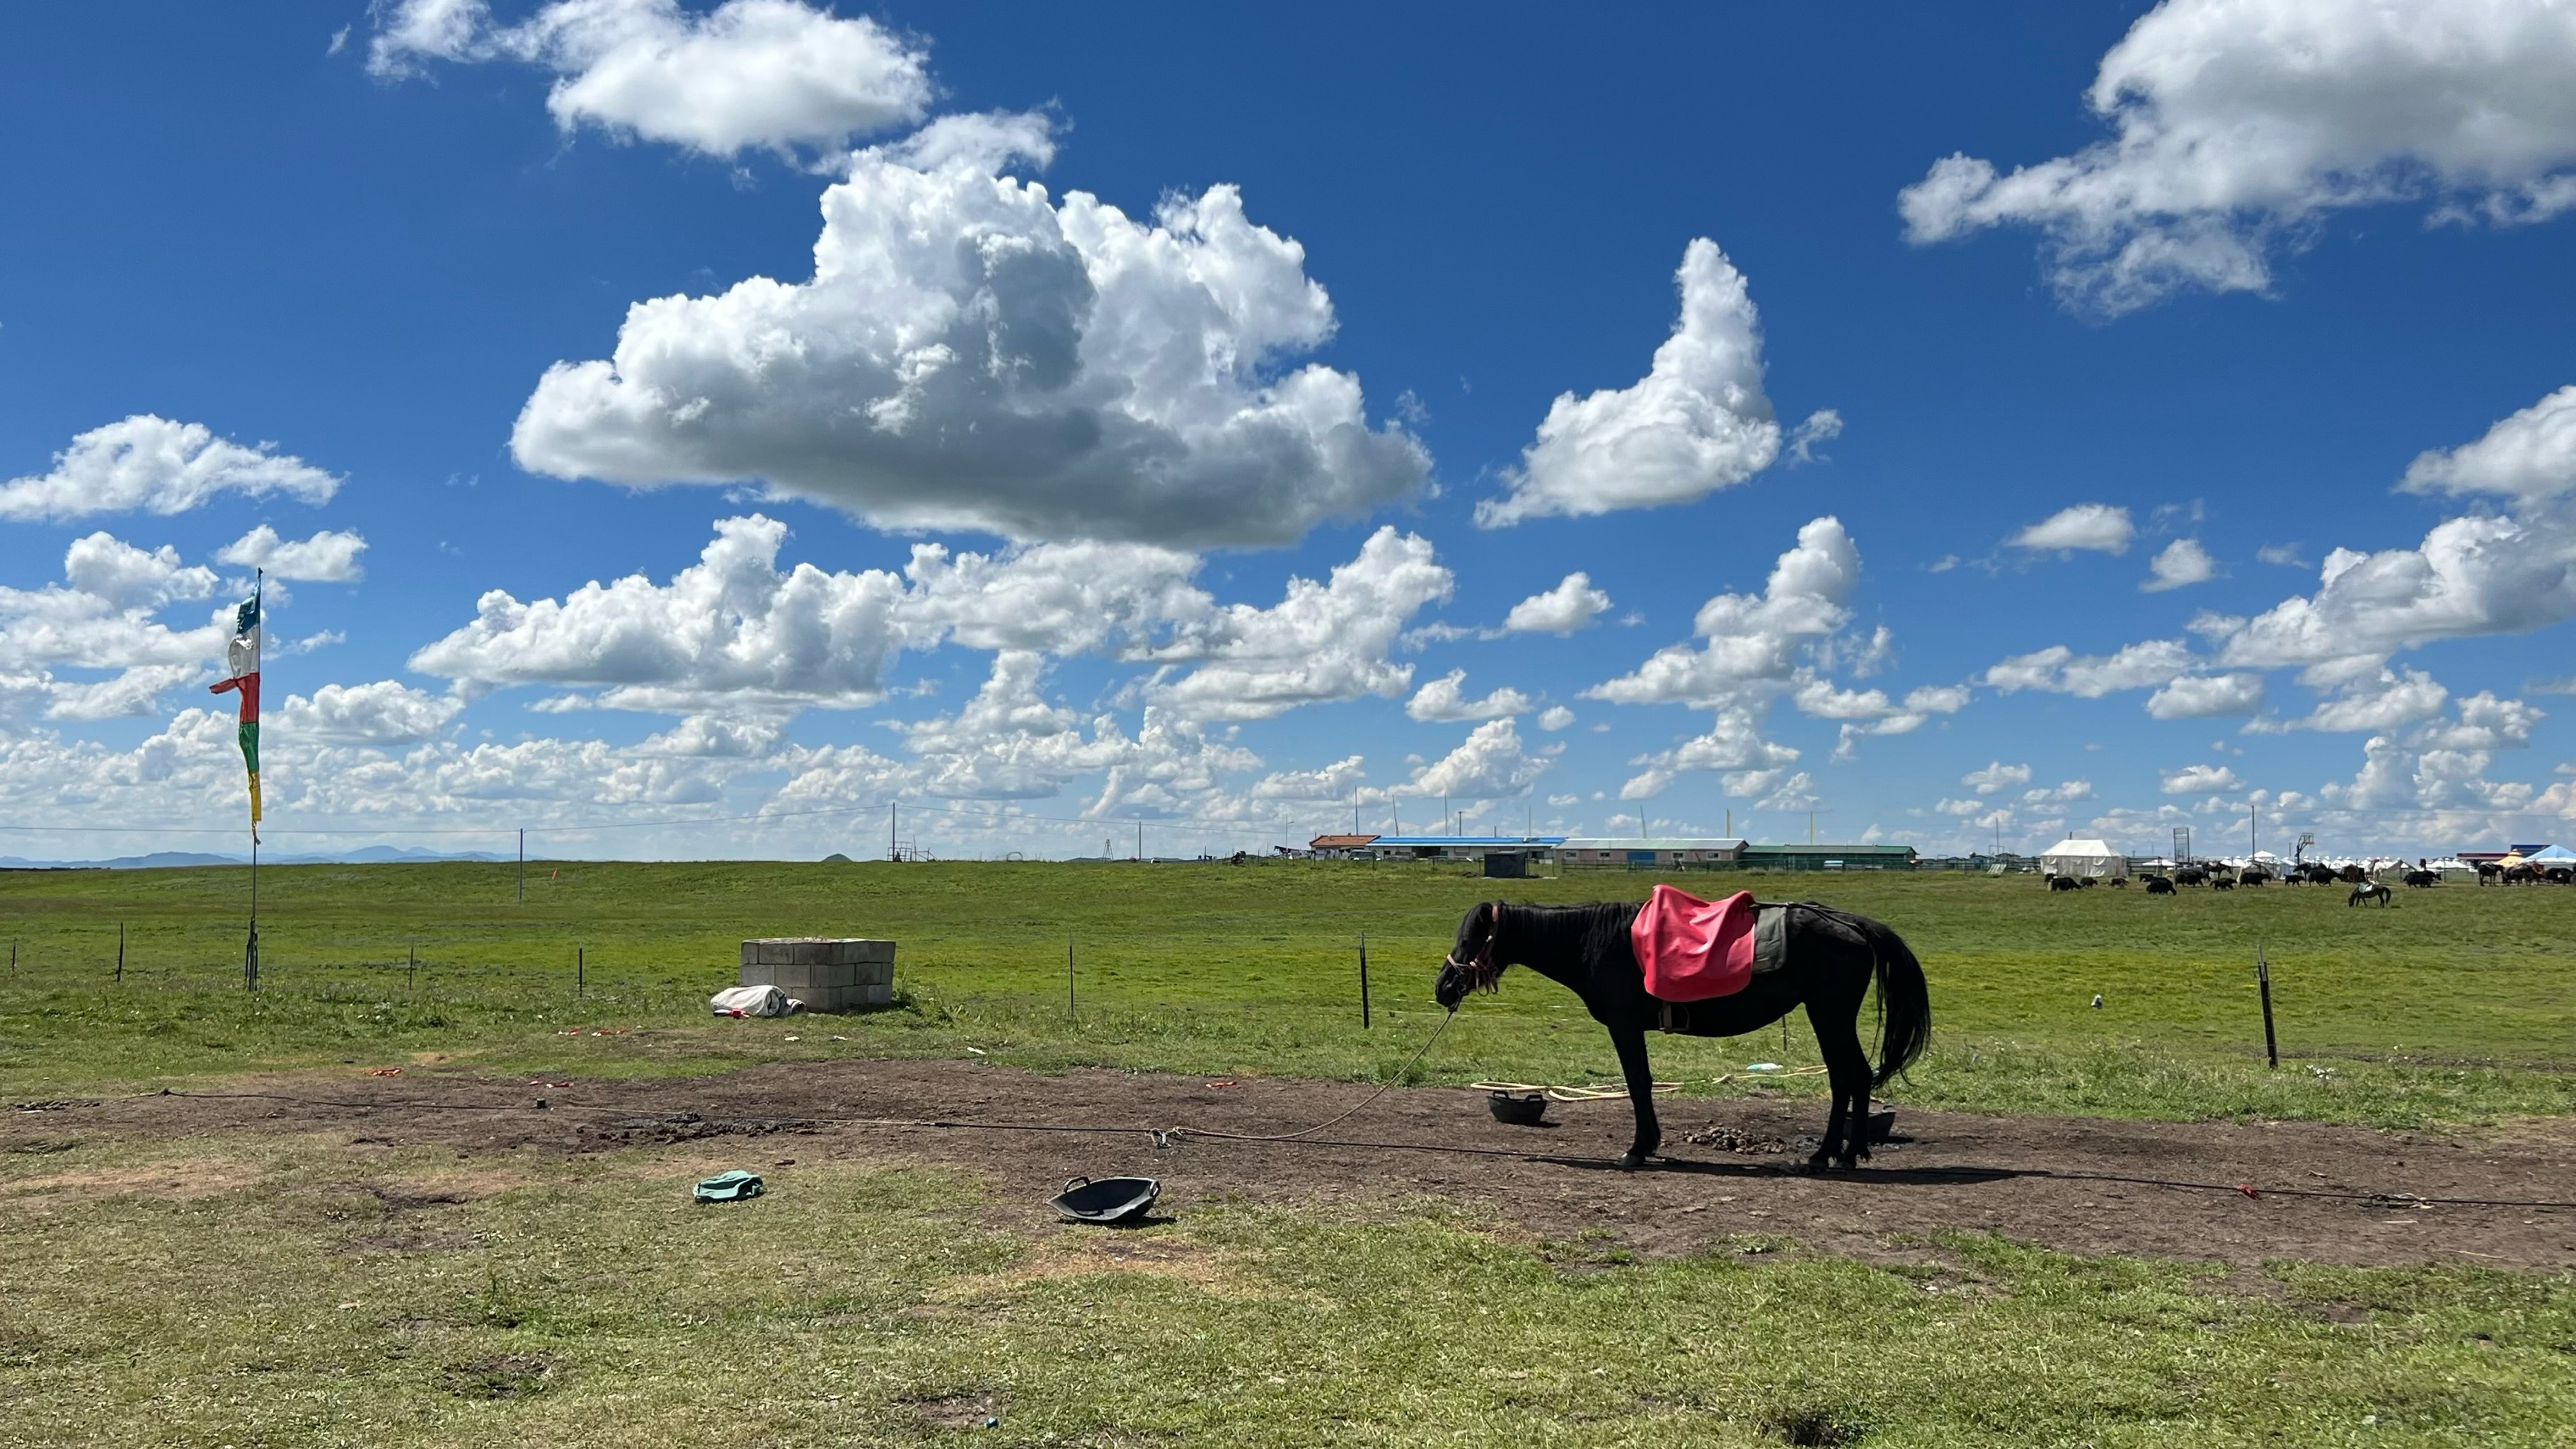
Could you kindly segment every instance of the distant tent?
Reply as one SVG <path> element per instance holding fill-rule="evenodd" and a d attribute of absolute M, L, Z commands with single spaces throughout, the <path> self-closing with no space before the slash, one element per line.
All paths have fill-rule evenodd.
<path fill-rule="evenodd" d="M 2068 838 L 2044 851 L 2039 858 L 2042 872 L 2048 875 L 2088 878 L 2126 878 L 2130 872 L 2127 858 L 2098 839 Z"/>
<path fill-rule="evenodd" d="M 2546 869 L 2576 867 L 2576 852 L 2559 845 L 2552 845 L 2524 858 L 2527 863 Z"/>

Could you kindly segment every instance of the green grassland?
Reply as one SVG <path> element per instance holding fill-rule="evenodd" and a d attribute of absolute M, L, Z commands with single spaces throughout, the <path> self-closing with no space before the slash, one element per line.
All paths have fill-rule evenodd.
<path fill-rule="evenodd" d="M 37 1161 L 1 1159 L 0 1401 L 17 1441 L 53 1445 L 1158 1445 L 1773 1445 L 1805 1442 L 1905 1446 L 2565 1445 L 2576 1432 L 2576 1281 L 2470 1270 L 2238 1269 L 2061 1257 L 1984 1236 L 1943 1237 L 1890 1268 L 1815 1257 L 1782 1240 L 1738 1237 L 1681 1260 L 1639 1264 L 1603 1241 L 1533 1242 L 1490 1233 L 1438 1203 L 1368 1222 L 1204 1201 L 1147 1230 L 1023 1234 L 993 1226 L 971 1181 L 834 1164 L 773 1170 L 771 1194 L 734 1207 L 689 1207 L 684 1183 L 712 1164 L 638 1152 L 458 1165 L 447 1153 L 396 1149 L 365 1157 L 320 1141 L 250 1139 L 150 1149 L 73 1142 Z M 48 1195 L 40 1182 L 118 1171 L 196 1184 L 197 1194 Z"/>
<path fill-rule="evenodd" d="M 1655 876 L 1611 872 L 1500 884 L 1444 867 L 1345 864 L 540 864 L 517 902 L 509 864 L 270 868 L 262 873 L 263 992 L 240 990 L 243 870 L 0 874 L 0 938 L 14 942 L 18 966 L 0 985 L 0 1094 L 143 1087 L 260 1067 L 393 1061 L 428 1052 L 496 1070 L 605 1074 L 696 1073 L 803 1054 L 986 1054 L 1040 1070 L 1075 1064 L 1368 1079 L 1394 1071 L 1436 1019 L 1428 983 L 1461 912 L 1480 898 L 1563 901 L 1642 895 Z M 2400 893 L 2396 908 L 2347 907 L 2340 888 L 2049 895 L 2030 877 L 1841 873 L 1674 877 L 1687 888 L 1826 900 L 1891 922 L 1925 960 L 1936 1012 L 1935 1047 L 1903 1092 L 1920 1105 L 2102 1115 L 2318 1118 L 2408 1126 L 2567 1111 L 2576 1100 L 2576 890 L 2454 886 Z M 899 941 L 899 1008 L 837 1019 L 831 1032 L 707 1018 L 704 996 L 729 981 L 742 937 L 807 934 L 891 936 Z M 1425 1080 L 1595 1081 L 1612 1067 L 1605 1040 L 1552 983 L 1516 974 L 1496 999 L 1477 998 L 1418 1073 Z M 1658 1073 L 1697 1093 L 1742 1090 L 1748 1061 L 1813 1062 L 1804 1023 L 1732 1042 L 1657 1038 Z M 2253 966 L 2258 945 L 2272 965 L 2285 1063 L 2265 1068 Z M 1376 1026 L 1359 1025 L 1357 945 L 1368 938 Z M 558 1036 L 583 1025 L 643 1028 L 616 1038 Z M 113 979 L 120 922 L 127 934 L 124 978 Z M 1074 1006 L 1066 1007 L 1067 945 L 1075 958 Z"/>
<path fill-rule="evenodd" d="M 17 1442 L 52 1445 L 1388 1445 L 2395 1446 L 2576 1443 L 2576 1277 L 2459 1269 L 2238 1268 L 2065 1256 L 1978 1234 L 1903 1243 L 1885 1266 L 1819 1256 L 1787 1238 L 1733 1237 L 1685 1258 L 1640 1263 L 1608 1237 L 1542 1242 L 1429 1197 L 1361 1213 L 1197 1199 L 1146 1230 L 1043 1230 L 987 1195 L 1025 1188 L 836 1160 L 773 1168 L 767 1197 L 693 1208 L 686 1184 L 736 1160 L 707 1145 L 558 1156 L 382 1146 L 323 1133 L 137 1142 L 29 1112 L 0 1151 L 0 1416 Z M 1597 874 L 1501 885 L 1435 867 L 1265 865 L 539 865 L 520 904 L 508 866 L 302 867 L 262 872 L 263 992 L 240 989 L 240 870 L 1 874 L 0 1102 L 217 1080 L 251 1070 L 440 1060 L 486 1071 L 680 1076 L 799 1056 L 966 1053 L 1041 1070 L 1074 1064 L 1367 1079 L 1393 1073 L 1439 1018 L 1427 988 L 1459 913 L 1487 895 L 1562 901 L 1642 894 L 1652 876 Z M 2291 1117 L 2440 1125 L 2569 1110 L 2571 890 L 2443 888 L 2356 910 L 2335 890 L 2049 896 L 2028 879 L 1820 874 L 1679 881 L 1832 902 L 1889 920 L 1927 963 L 1939 1043 L 1899 1095 L 1920 1104 L 2098 1114 Z M 894 936 L 902 1001 L 860 1016 L 739 1023 L 704 1014 L 746 935 Z M 1463 1013 L 1418 1076 L 1583 1081 L 1607 1075 L 1605 1040 L 1550 983 L 1519 975 Z M 1746 1061 L 1812 1062 L 1804 1030 L 1721 1042 L 1656 1039 L 1658 1072 L 1707 1094 L 1746 1090 Z M 2266 1069 L 2251 973 L 2258 941 L 2274 967 L 2286 1061 Z M 1360 1027 L 1356 946 L 1369 937 L 1376 1025 Z"/>

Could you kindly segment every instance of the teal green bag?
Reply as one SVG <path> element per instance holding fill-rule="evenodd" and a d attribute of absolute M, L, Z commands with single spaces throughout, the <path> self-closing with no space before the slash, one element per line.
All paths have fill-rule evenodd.
<path fill-rule="evenodd" d="M 763 1179 L 756 1174 L 740 1170 L 732 1170 L 699 1182 L 695 1185 L 694 1194 L 696 1202 L 707 1203 L 739 1201 L 759 1196 L 763 1191 Z"/>

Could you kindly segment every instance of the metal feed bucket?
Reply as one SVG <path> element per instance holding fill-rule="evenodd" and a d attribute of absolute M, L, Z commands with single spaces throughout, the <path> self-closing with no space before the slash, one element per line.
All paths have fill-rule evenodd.
<path fill-rule="evenodd" d="M 1157 1179 L 1138 1177 L 1116 1177 L 1097 1180 L 1078 1178 L 1069 1180 L 1062 1191 L 1050 1203 L 1065 1219 L 1098 1224 L 1114 1224 L 1144 1215 L 1157 1201 L 1162 1186 Z"/>

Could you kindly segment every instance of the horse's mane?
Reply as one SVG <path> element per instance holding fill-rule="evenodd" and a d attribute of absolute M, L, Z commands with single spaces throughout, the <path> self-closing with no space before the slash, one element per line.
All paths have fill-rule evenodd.
<path fill-rule="evenodd" d="M 1588 966 L 1630 956 L 1629 929 L 1643 904 L 1639 902 L 1593 902 L 1584 904 L 1508 906 L 1510 926 L 1574 947 Z"/>

